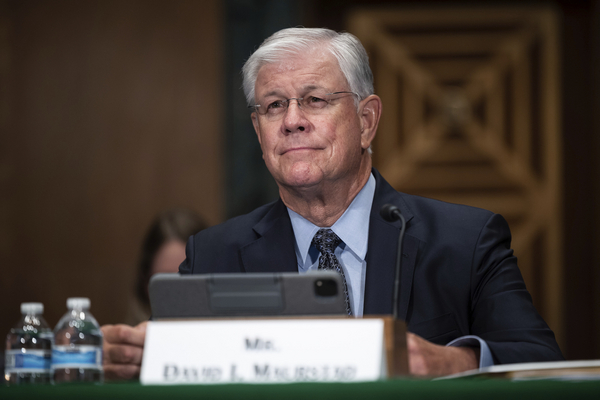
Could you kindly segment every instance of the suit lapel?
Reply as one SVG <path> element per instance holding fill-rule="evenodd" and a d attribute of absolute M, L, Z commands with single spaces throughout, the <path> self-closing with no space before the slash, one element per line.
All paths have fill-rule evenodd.
<path fill-rule="evenodd" d="M 281 200 L 275 203 L 273 207 L 253 228 L 259 237 L 258 239 L 240 248 L 240 255 L 245 272 L 298 272 L 297 261 L 295 250 L 295 239 L 290 219 L 285 206 Z"/>
<path fill-rule="evenodd" d="M 388 203 L 396 205 L 401 211 L 406 220 L 406 229 L 404 238 L 399 300 L 399 318 L 406 320 L 412 287 L 413 276 L 419 249 L 423 243 L 418 239 L 410 235 L 410 226 L 415 223 L 412 211 L 407 207 L 400 194 L 391 187 L 381 176 L 376 169 L 372 169 L 376 180 L 376 190 L 370 216 L 368 252 L 366 257 L 367 267 L 365 289 L 365 295 L 364 314 L 376 314 L 383 315 L 392 313 L 392 305 L 397 245 L 401 225 L 399 221 L 392 223 L 386 221 L 379 215 L 379 211 L 384 204 Z"/>

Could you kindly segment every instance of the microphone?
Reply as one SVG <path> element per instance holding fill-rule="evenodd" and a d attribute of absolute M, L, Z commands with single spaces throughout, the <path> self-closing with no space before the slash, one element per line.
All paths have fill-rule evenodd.
<path fill-rule="evenodd" d="M 398 316 L 398 300 L 400 284 L 401 262 L 403 237 L 405 232 L 406 224 L 405 219 L 398 208 L 391 204 L 385 204 L 380 210 L 380 214 L 386 221 L 390 222 L 401 221 L 401 227 L 398 241 L 395 277 L 394 283 L 393 306 L 393 316 L 396 320 Z"/>
<path fill-rule="evenodd" d="M 403 217 L 399 209 L 395 206 L 391 204 L 386 204 L 380 209 L 380 214 L 386 221 L 390 222 L 394 222 Z"/>

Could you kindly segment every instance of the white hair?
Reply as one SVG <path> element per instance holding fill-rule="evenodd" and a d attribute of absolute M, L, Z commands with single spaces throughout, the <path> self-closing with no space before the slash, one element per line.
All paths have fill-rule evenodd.
<path fill-rule="evenodd" d="M 373 76 L 370 68 L 366 51 L 358 39 L 350 33 L 339 33 L 329 29 L 321 28 L 301 28 L 286 28 L 275 33 L 265 40 L 246 62 L 243 67 L 243 89 L 248 105 L 254 104 L 255 90 L 255 85 L 259 70 L 265 64 L 280 62 L 287 57 L 309 52 L 319 46 L 325 46 L 336 58 L 340 68 L 348 83 L 350 91 L 357 93 L 361 100 L 374 93 L 373 82 Z"/>

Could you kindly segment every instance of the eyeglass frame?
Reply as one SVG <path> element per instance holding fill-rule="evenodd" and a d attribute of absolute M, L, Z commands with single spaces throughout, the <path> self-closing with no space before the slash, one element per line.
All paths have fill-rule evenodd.
<path fill-rule="evenodd" d="M 287 104 L 284 111 L 281 115 L 283 116 L 285 112 L 289 109 L 290 101 L 295 99 L 298 105 L 301 110 L 306 110 L 302 106 L 301 102 L 306 97 L 299 97 L 297 98 L 288 98 L 281 101 Z M 339 94 L 352 94 L 356 96 L 361 101 L 361 97 L 358 93 L 350 91 L 336 91 L 338 92 L 327 93 L 323 95 L 327 96 Z M 267 115 L 268 110 L 262 115 L 257 109 L 262 106 L 260 104 L 251 105 L 247 106 L 247 108 L 256 110 L 257 114 L 263 116 Z M 327 105 L 329 105 L 329 101 L 328 103 Z"/>

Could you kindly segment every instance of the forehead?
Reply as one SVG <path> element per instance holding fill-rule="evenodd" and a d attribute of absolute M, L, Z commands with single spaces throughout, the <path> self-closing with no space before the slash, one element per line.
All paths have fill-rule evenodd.
<path fill-rule="evenodd" d="M 265 64 L 259 70 L 255 86 L 256 98 L 273 93 L 286 93 L 292 91 L 300 91 L 305 88 L 324 88 L 334 90 L 345 90 L 348 86 L 345 78 L 334 55 L 327 50 L 318 49 L 311 52 L 287 56 L 279 61 Z"/>

